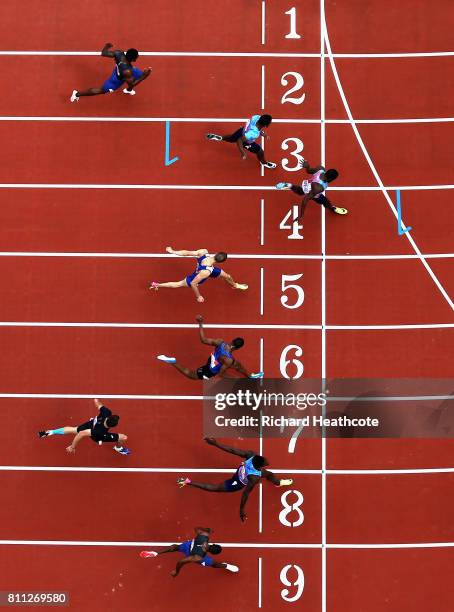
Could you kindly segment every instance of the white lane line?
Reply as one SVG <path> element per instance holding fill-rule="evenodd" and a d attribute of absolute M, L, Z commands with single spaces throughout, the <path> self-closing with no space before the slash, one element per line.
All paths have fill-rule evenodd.
<path fill-rule="evenodd" d="M 264 110 L 265 108 L 265 91 L 266 85 L 265 81 L 266 77 L 265 69 L 265 65 L 262 65 L 261 68 L 261 109 Z"/>
<path fill-rule="evenodd" d="M 260 246 L 264 246 L 265 228 L 265 200 L 262 198 L 260 201 L 261 216 L 260 227 Z"/>
<path fill-rule="evenodd" d="M 79 116 L 0 116 L 0 121 L 9 122 L 88 122 L 149 123 L 164 123 L 168 121 L 178 123 L 244 123 L 247 118 L 179 117 L 123 117 Z M 425 117 L 421 118 L 400 118 L 378 119 L 357 119 L 354 123 L 361 124 L 407 124 L 444 123 L 450 123 L 454 122 L 454 118 L 450 117 Z M 277 118 L 273 118 L 273 124 L 321 124 L 321 119 Z M 324 119 L 325 124 L 341 124 L 350 125 L 349 119 Z M 264 98 L 265 90 L 264 66 L 262 66 L 262 110 L 265 106 Z"/>
<path fill-rule="evenodd" d="M 351 124 L 351 126 L 365 158 L 392 212 L 397 220 L 398 214 L 395 205 L 383 183 L 379 174 L 372 160 L 355 123 L 338 74 L 336 64 L 333 57 L 325 18 L 323 19 L 322 24 L 327 53 L 333 74 L 343 105 Z M 454 303 L 435 273 L 424 258 L 411 234 L 408 231 L 405 235 L 431 278 L 453 312 L 454 310 Z"/>
<path fill-rule="evenodd" d="M 106 473 L 132 473 L 157 474 L 191 473 L 230 474 L 236 471 L 236 467 L 222 469 L 216 468 L 192 468 L 188 467 L 180 468 L 171 468 L 163 467 L 159 468 L 145 467 L 126 468 L 79 466 L 74 467 L 70 466 L 30 466 L 0 465 L 0 471 L 9 472 L 69 472 Z M 343 476 L 373 476 L 377 475 L 384 476 L 422 475 L 445 474 L 454 474 L 454 467 L 449 468 L 378 469 L 329 469 L 325 470 L 326 475 Z M 273 469 L 273 472 L 280 474 L 303 475 L 321 475 L 323 470 L 309 469 Z"/>
<path fill-rule="evenodd" d="M 229 259 L 246 259 L 293 260 L 297 259 L 304 260 L 385 260 L 406 260 L 419 259 L 419 255 L 415 254 L 389 254 L 367 255 L 327 255 L 309 254 L 305 255 L 297 254 L 292 255 L 286 254 L 229 254 Z M 115 253 L 109 252 L 64 252 L 54 251 L 50 252 L 24 251 L 6 251 L 0 253 L 0 257 L 53 257 L 58 258 L 62 257 L 77 258 L 122 258 L 155 259 L 175 258 L 177 256 L 161 253 L 127 253 L 119 252 Z M 454 258 L 454 253 L 427 253 L 422 256 L 427 259 L 449 259 Z M 263 217 L 263 243 L 264 241 L 265 206 L 263 205 L 261 213 Z"/>
<path fill-rule="evenodd" d="M 96 184 L 74 183 L 0 183 L 0 188 L 7 189 L 86 189 L 141 190 L 197 190 L 254 191 L 276 191 L 275 185 L 199 185 L 165 184 L 108 184 L 102 183 Z M 437 190 L 454 189 L 454 184 L 436 184 L 438 185 L 388 186 L 336 186 L 330 187 L 330 191 L 350 191 L 354 192 L 371 191 L 406 191 Z"/>
<path fill-rule="evenodd" d="M 448 329 L 454 328 L 454 323 L 418 324 L 365 325 L 344 325 L 294 324 L 290 325 L 280 324 L 229 324 L 218 323 L 214 324 L 206 324 L 205 328 L 216 329 L 280 330 L 337 330 L 341 331 L 382 330 Z M 175 323 L 126 323 L 104 322 L 24 322 L 0 321 L 0 327 L 27 328 L 73 328 L 141 329 L 198 329 L 197 324 Z M 261 317 L 264 313 L 264 268 L 261 269 L 260 308 L 259 310 Z"/>
<path fill-rule="evenodd" d="M 258 608 L 262 608 L 262 559 L 260 556 L 258 559 Z"/>
<path fill-rule="evenodd" d="M 260 315 L 263 316 L 264 312 L 264 269 L 262 266 L 260 269 Z"/>
<path fill-rule="evenodd" d="M 58 399 L 93 399 L 94 397 L 102 399 L 141 400 L 206 400 L 208 396 L 198 395 L 163 395 L 155 394 L 151 395 L 109 394 L 102 393 L 80 394 L 46 393 L 0 393 L 0 398 L 35 398 Z M 404 401 L 450 400 L 454 397 L 450 395 L 434 395 L 416 396 L 411 395 L 403 396 L 363 397 L 359 398 L 355 396 L 330 397 L 329 402 L 346 402 L 359 401 L 363 402 L 368 401 L 374 402 L 379 401 Z"/>
<path fill-rule="evenodd" d="M 0 116 L 0 121 L 9 122 L 96 122 L 155 123 L 164 123 L 168 121 L 178 123 L 244 123 L 247 118 L 179 117 L 123 117 L 79 116 Z M 421 117 L 423 118 L 356 119 L 354 123 L 361 124 L 401 124 L 450 123 L 454 122 L 454 117 Z M 322 119 L 276 118 L 273 117 L 273 124 L 320 124 Z M 350 125 L 349 119 L 324 119 L 325 124 L 341 124 Z M 262 64 L 262 111 L 265 107 L 265 80 L 264 67 Z"/>
<path fill-rule="evenodd" d="M 321 583 L 322 612 L 326 612 L 327 608 L 327 554 L 326 550 L 327 536 L 327 478 L 326 474 L 327 450 L 327 438 L 323 435 L 321 441 L 321 466 L 322 470 L 321 479 L 321 535 L 322 543 L 321 558 L 322 562 L 321 575 Z M 326 331 L 326 235 L 326 209 L 321 206 L 321 249 L 322 253 L 321 268 L 321 322 L 322 326 L 321 335 L 321 377 L 324 381 L 327 376 Z M 321 126 L 320 130 L 321 144 L 321 163 L 324 167 L 326 163 L 326 139 L 325 116 L 326 112 L 325 83 L 325 50 L 324 33 L 322 25 L 325 18 L 325 5 L 324 0 L 320 0 L 320 52 L 321 57 L 320 66 L 320 108 Z M 326 408 L 322 407 L 322 416 L 326 416 Z"/>
<path fill-rule="evenodd" d="M 266 40 L 266 4 L 265 0 L 262 0 L 261 5 L 261 44 L 265 46 Z"/>
<path fill-rule="evenodd" d="M 320 59 L 321 53 L 281 53 L 277 52 L 273 53 L 257 52 L 198 52 L 168 51 L 141 51 L 140 56 L 159 57 L 270 57 L 295 58 L 311 58 Z M 450 51 L 440 51 L 438 52 L 414 52 L 392 53 L 339 53 L 333 54 L 334 58 L 346 59 L 350 58 L 359 59 L 394 58 L 437 57 L 450 57 L 454 56 L 454 52 Z M 100 57 L 100 51 L 68 51 L 56 50 L 52 51 L 46 50 L 0 50 L 0 56 L 73 56 Z"/>
<path fill-rule="evenodd" d="M 48 546 L 74 546 L 97 547 L 166 547 L 175 542 L 173 541 L 160 542 L 154 541 L 98 541 L 76 540 L 24 540 L 2 539 L 0 545 Z M 349 543 L 341 544 L 327 544 L 326 549 L 414 549 L 437 548 L 449 548 L 454 547 L 454 542 L 421 542 L 419 543 L 395 543 L 379 544 L 375 543 L 359 544 L 353 544 Z M 295 543 L 254 543 L 232 542 L 220 542 L 219 544 L 224 548 L 253 549 L 296 549 L 300 550 L 307 549 L 321 549 L 322 545 L 318 543 L 311 544 Z"/>

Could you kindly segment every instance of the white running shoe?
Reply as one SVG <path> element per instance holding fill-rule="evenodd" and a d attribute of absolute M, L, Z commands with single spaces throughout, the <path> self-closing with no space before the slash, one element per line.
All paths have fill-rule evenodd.
<path fill-rule="evenodd" d="M 210 133 L 208 134 L 206 134 L 206 138 L 209 140 L 221 141 L 222 140 L 222 136 L 216 134 Z"/>
<path fill-rule="evenodd" d="M 141 558 L 153 558 L 159 555 L 158 554 L 156 551 L 142 551 L 139 553 Z"/>
<path fill-rule="evenodd" d="M 158 355 L 157 358 L 159 360 L 168 363 L 176 363 L 176 358 L 163 355 Z"/>
<path fill-rule="evenodd" d="M 231 572 L 235 573 L 239 572 L 239 567 L 236 566 L 232 564 L 227 564 L 226 562 L 226 566 L 225 569 Z"/>
<path fill-rule="evenodd" d="M 129 90 L 127 88 L 123 89 L 123 91 L 124 94 L 132 95 L 132 96 L 136 94 L 135 90 Z"/>
<path fill-rule="evenodd" d="M 272 169 L 276 168 L 276 163 L 270 162 L 263 163 L 261 162 L 263 166 L 267 168 Z"/>
<path fill-rule="evenodd" d="M 73 102 L 78 102 L 80 98 L 79 97 L 77 94 L 77 90 L 73 90 L 72 94 L 70 98 L 70 101 Z"/>
<path fill-rule="evenodd" d="M 236 283 L 235 286 L 236 289 L 244 291 L 248 289 L 248 285 L 246 284 L 244 284 Z"/>

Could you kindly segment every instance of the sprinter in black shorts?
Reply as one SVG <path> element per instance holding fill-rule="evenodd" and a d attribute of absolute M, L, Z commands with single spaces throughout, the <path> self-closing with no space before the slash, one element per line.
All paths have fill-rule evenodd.
<path fill-rule="evenodd" d="M 239 567 L 227 563 L 217 562 L 210 556 L 206 553 L 219 554 L 222 552 L 222 546 L 215 544 L 209 544 L 209 539 L 213 532 L 212 528 L 196 527 L 194 540 L 187 540 L 180 544 L 174 544 L 168 548 L 160 551 L 141 551 L 140 556 L 143 558 L 152 558 L 165 553 L 174 552 L 179 552 L 183 554 L 185 558 L 177 562 L 176 569 L 171 572 L 172 577 L 176 577 L 179 573 L 182 567 L 188 563 L 196 563 L 206 567 L 210 567 L 227 570 L 235 573 L 239 571 Z"/>
<path fill-rule="evenodd" d="M 75 453 L 76 446 L 83 438 L 90 437 L 95 442 L 99 444 L 106 442 L 115 442 L 114 450 L 119 453 L 125 455 L 130 454 L 130 450 L 122 445 L 127 439 L 126 434 L 111 433 L 109 429 L 117 426 L 119 419 L 119 415 L 113 415 L 111 411 L 103 405 L 100 400 L 96 399 L 93 401 L 99 412 L 97 416 L 82 424 L 77 427 L 66 426 L 61 428 L 39 431 L 39 437 L 44 438 L 53 435 L 57 435 L 76 434 L 72 444 L 65 449 L 69 453 Z"/>

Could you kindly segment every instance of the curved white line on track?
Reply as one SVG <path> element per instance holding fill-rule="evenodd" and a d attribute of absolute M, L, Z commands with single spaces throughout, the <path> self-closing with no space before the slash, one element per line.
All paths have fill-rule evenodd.
<path fill-rule="evenodd" d="M 337 70 L 336 64 L 333 56 L 325 18 L 323 16 L 322 21 L 322 25 L 327 53 L 337 88 L 357 141 L 370 168 L 392 212 L 397 220 L 398 218 L 398 212 L 374 165 L 357 127 L 343 89 Z M 407 231 L 405 235 L 417 255 L 436 286 L 448 304 L 452 311 L 454 311 L 454 303 L 442 284 L 425 259 L 411 234 Z M 402 223 L 403 230 L 405 228 L 403 221 Z"/>

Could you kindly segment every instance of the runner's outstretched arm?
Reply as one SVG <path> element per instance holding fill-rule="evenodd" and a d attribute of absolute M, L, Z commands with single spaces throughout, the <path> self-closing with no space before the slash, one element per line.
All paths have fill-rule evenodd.
<path fill-rule="evenodd" d="M 192 257 L 200 257 L 203 255 L 209 254 L 207 249 L 189 250 L 175 250 L 171 247 L 169 246 L 167 247 L 166 248 L 166 252 L 180 256 L 187 257 L 191 256 Z"/>
<path fill-rule="evenodd" d="M 214 438 L 207 437 L 203 439 L 207 442 L 207 444 L 214 446 L 224 451 L 247 459 L 255 455 L 256 454 L 254 451 L 250 450 L 245 451 L 245 450 L 234 447 L 228 446 L 220 443 Z"/>

